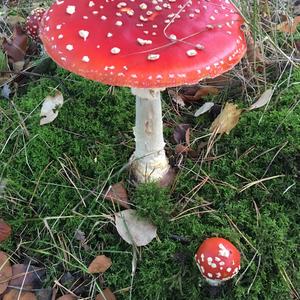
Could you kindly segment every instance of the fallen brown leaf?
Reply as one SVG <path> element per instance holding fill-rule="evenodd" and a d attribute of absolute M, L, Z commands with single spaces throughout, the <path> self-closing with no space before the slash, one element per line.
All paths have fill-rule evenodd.
<path fill-rule="evenodd" d="M 37 300 L 37 299 L 34 293 L 28 292 L 22 292 L 18 290 L 14 289 L 11 289 L 4 295 L 3 300 Z"/>
<path fill-rule="evenodd" d="M 101 294 L 97 295 L 96 300 L 116 300 L 116 297 L 115 296 L 109 288 L 105 288 L 107 289 L 103 290 L 103 295 L 105 296 L 104 298 Z"/>
<path fill-rule="evenodd" d="M 91 273 L 104 273 L 112 264 L 112 262 L 110 258 L 105 256 L 106 255 L 99 255 L 101 256 L 97 256 L 91 263 L 88 268 L 88 272 Z"/>
<path fill-rule="evenodd" d="M 246 56 L 248 61 L 251 65 L 256 64 L 264 65 L 270 63 L 270 61 L 263 55 L 261 47 L 257 42 L 255 42 L 250 32 L 246 31 L 245 33 L 247 45 L 247 51 Z M 261 67 L 260 69 L 258 65 L 258 71 L 260 71 Z"/>
<path fill-rule="evenodd" d="M 190 124 L 178 124 L 175 128 L 173 133 L 173 137 L 176 143 L 178 143 L 178 144 L 187 142 L 187 137 L 189 140 L 189 134 Z"/>
<path fill-rule="evenodd" d="M 219 93 L 219 89 L 213 86 L 200 86 L 198 88 L 193 95 L 190 95 L 187 89 L 188 88 L 182 89 L 179 93 L 179 94 L 182 98 L 185 101 L 192 102 L 199 101 L 203 99 L 203 97 L 210 95 L 216 95 Z"/>
<path fill-rule="evenodd" d="M 43 283 L 42 280 L 45 275 L 45 270 L 42 268 L 36 267 L 31 265 L 21 264 L 16 264 L 12 266 L 12 268 L 13 276 L 9 283 L 10 286 L 15 287 L 21 288 L 22 287 L 28 289 L 36 289 L 41 288 Z"/>
<path fill-rule="evenodd" d="M 9 281 L 12 275 L 12 268 L 8 257 L 6 253 L 1 251 L 0 252 L 0 295 L 4 293 L 8 286 Z"/>
<path fill-rule="evenodd" d="M 9 225 L 2 219 L 0 219 L 0 242 L 1 242 L 7 239 L 11 234 L 11 229 L 10 225 Z"/>
<path fill-rule="evenodd" d="M 296 16 L 294 19 L 285 21 L 277 25 L 276 29 L 281 32 L 289 34 L 292 34 L 296 32 L 297 31 L 297 27 L 300 23 L 300 16 Z"/>
<path fill-rule="evenodd" d="M 221 133 L 221 134 L 225 133 L 229 134 L 230 132 L 238 123 L 242 110 L 237 108 L 237 105 L 230 103 L 226 103 L 224 108 L 218 116 L 214 121 L 211 126 L 210 129 L 211 132 Z"/>
<path fill-rule="evenodd" d="M 179 145 L 176 145 L 175 149 L 175 153 L 178 154 L 182 154 L 187 153 L 191 150 L 190 147 L 186 146 L 182 144 L 177 144 Z"/>
<path fill-rule="evenodd" d="M 105 194 L 104 198 L 113 202 L 114 203 L 118 204 L 123 207 L 126 208 L 130 208 L 127 191 L 124 186 L 123 182 L 120 182 L 110 186 Z"/>
<path fill-rule="evenodd" d="M 76 300 L 77 298 L 71 294 L 67 294 L 62 296 L 58 298 L 56 299 L 58 300 Z"/>
<path fill-rule="evenodd" d="M 6 39 L 4 39 L 2 46 L 8 56 L 10 61 L 12 64 L 20 62 L 24 62 L 24 60 L 28 46 L 28 39 L 27 35 L 23 32 L 22 28 L 18 23 L 14 28 L 13 36 L 11 40 L 9 41 Z"/>

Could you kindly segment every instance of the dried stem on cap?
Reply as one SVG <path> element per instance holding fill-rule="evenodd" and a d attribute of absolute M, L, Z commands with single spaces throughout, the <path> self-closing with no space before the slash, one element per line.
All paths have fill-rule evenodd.
<path fill-rule="evenodd" d="M 41 38 L 48 54 L 61 66 L 84 77 L 112 85 L 133 87 L 137 96 L 137 113 L 135 130 L 136 150 L 132 159 L 134 172 L 139 181 L 152 180 L 156 181 L 164 176 L 169 167 L 164 150 L 161 119 L 156 125 L 153 121 L 161 118 L 161 110 L 159 102 L 159 95 L 147 97 L 156 89 L 185 84 L 193 84 L 206 77 L 215 77 L 229 70 L 240 61 L 246 50 L 246 44 L 244 35 L 240 28 L 244 21 L 234 6 L 227 0 L 213 0 L 209 1 L 201 0 L 165 0 L 157 1 L 151 0 L 139 1 L 135 0 L 115 1 L 95 0 L 91 1 L 57 0 L 43 16 L 41 31 Z M 137 91 L 137 88 L 145 89 L 150 91 Z M 150 131 L 149 124 L 153 124 Z"/>

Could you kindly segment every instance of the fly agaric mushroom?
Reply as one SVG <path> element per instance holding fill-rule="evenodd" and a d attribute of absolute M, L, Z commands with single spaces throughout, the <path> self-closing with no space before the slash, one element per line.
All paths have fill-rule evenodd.
<path fill-rule="evenodd" d="M 195 255 L 196 263 L 205 279 L 213 286 L 218 286 L 223 282 L 232 278 L 239 272 L 240 268 L 240 254 L 236 247 L 226 239 L 222 238 L 213 237 L 205 240 L 200 246 Z"/>
<path fill-rule="evenodd" d="M 134 129 L 136 148 L 131 160 L 131 168 L 138 182 L 151 181 L 159 181 L 168 171 L 170 167 L 164 148 L 163 128 L 160 92 L 166 88 L 186 84 L 193 84 L 206 77 L 215 77 L 231 69 L 240 61 L 246 50 L 246 41 L 240 26 L 245 22 L 233 4 L 227 0 L 146 0 L 142 1 L 132 0 L 118 1 L 96 0 L 91 1 L 57 0 L 43 16 L 40 35 L 46 51 L 60 66 L 84 77 L 110 85 L 131 87 L 136 99 L 136 121 Z"/>
<path fill-rule="evenodd" d="M 40 23 L 44 14 L 47 11 L 43 8 L 37 8 L 33 10 L 32 10 L 29 16 L 27 17 L 25 25 L 25 30 L 26 34 L 34 40 L 38 42 L 40 42 L 39 33 Z"/>

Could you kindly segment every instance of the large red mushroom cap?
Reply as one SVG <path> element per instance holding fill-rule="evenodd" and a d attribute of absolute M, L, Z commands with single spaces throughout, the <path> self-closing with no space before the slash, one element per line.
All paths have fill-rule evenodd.
<path fill-rule="evenodd" d="M 218 285 L 222 282 L 228 280 L 232 278 L 239 272 L 240 268 L 240 254 L 236 247 L 232 243 L 227 240 L 223 238 L 213 237 L 205 240 L 200 246 L 195 255 L 195 259 L 198 266 L 200 270 L 202 275 L 213 285 Z"/>
<path fill-rule="evenodd" d="M 246 50 L 246 41 L 240 26 L 245 22 L 233 4 L 228 0 L 145 0 L 141 1 L 133 0 L 118 1 L 98 0 L 57 0 L 46 13 L 42 21 L 40 36 L 47 52 L 62 67 L 87 78 L 113 85 L 147 88 L 165 87 L 196 83 L 200 80 L 207 77 L 215 77 L 229 70 L 240 61 Z"/>
<path fill-rule="evenodd" d="M 40 42 L 39 35 L 40 24 L 43 16 L 46 11 L 44 8 L 35 8 L 37 9 L 32 10 L 29 16 L 27 17 L 25 25 L 25 30 L 27 35 L 33 39 Z"/>

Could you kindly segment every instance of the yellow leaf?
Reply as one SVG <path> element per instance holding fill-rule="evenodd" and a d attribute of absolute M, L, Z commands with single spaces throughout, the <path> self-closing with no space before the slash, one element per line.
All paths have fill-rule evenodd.
<path fill-rule="evenodd" d="M 237 105 L 230 103 L 226 103 L 225 107 L 214 121 L 211 126 L 210 129 L 211 132 L 222 133 L 220 134 L 225 133 L 229 134 L 232 129 L 236 126 L 239 120 L 242 110 L 237 108 Z"/>

